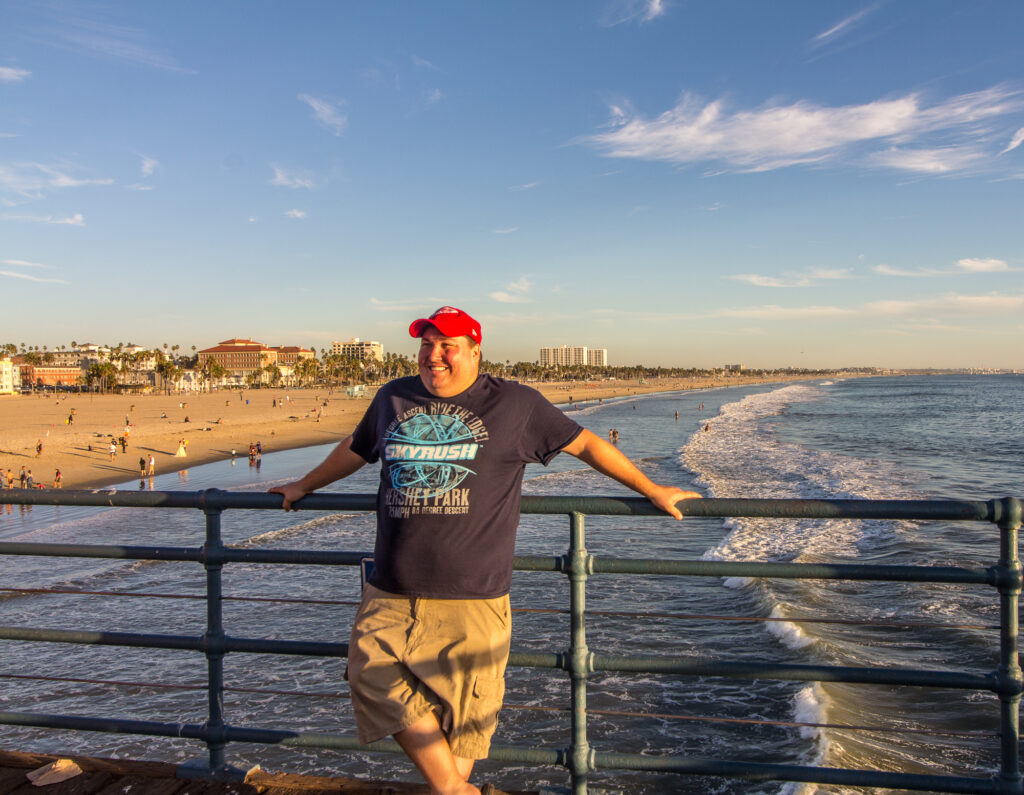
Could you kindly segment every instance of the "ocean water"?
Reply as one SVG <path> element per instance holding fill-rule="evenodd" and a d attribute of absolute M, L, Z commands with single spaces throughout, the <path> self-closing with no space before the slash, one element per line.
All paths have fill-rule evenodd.
<path fill-rule="evenodd" d="M 572 416 L 599 435 L 618 429 L 620 448 L 654 479 L 716 497 L 963 498 L 1024 497 L 1024 376 L 936 376 L 820 381 L 656 395 L 567 406 Z M 998 661 L 995 595 L 977 587 L 681 577 L 597 576 L 587 586 L 588 642 L 592 652 L 816 664 L 883 665 L 987 671 Z M 600 673 L 589 682 L 590 741 L 596 750 L 986 776 L 997 767 L 998 708 L 994 696 L 955 691 Z M 644 558 L 866 562 L 987 566 L 998 557 L 996 529 L 981 524 L 892 522 L 588 517 L 587 546 L 593 555 Z M 206 704 L 203 683 L 205 663 L 197 654 L 5 642 L 0 664 L 0 702 L 9 710 L 202 723 Z M 225 627 L 232 636 L 345 640 L 358 597 L 358 573 L 347 568 L 229 565 L 225 570 L 226 595 L 309 601 L 226 603 Z M 236 725 L 352 733 L 342 661 L 229 654 L 225 719 Z M 204 528 L 199 511 L 0 507 L 0 540 L 199 546 Z M 1 590 L 0 624 L 199 635 L 206 615 L 202 600 L 41 594 Z M 60 588 L 140 594 L 202 594 L 205 574 L 196 564 L 9 558 L 0 561 L 3 588 Z M 227 543 L 263 547 L 371 550 L 374 519 L 366 514 L 226 512 L 222 526 Z M 506 702 L 495 743 L 562 747 L 568 744 L 568 685 L 564 674 L 509 668 Z M 204 754 L 194 742 L 1 727 L 4 748 L 183 761 Z M 259 469 L 240 458 L 154 479 L 158 490 L 217 488 L 260 491 L 298 476 L 323 459 L 328 447 L 265 454 Z M 530 610 L 566 606 L 568 588 L 564 575 L 521 572 L 513 578 L 514 650 L 564 650 L 568 641 L 568 616 Z M 408 763 L 400 758 L 232 744 L 228 756 L 238 766 L 414 779 Z M 835 788 L 608 771 L 592 774 L 593 786 L 624 793 L 842 793 Z M 628 491 L 562 455 L 549 467 L 529 467 L 524 487 L 526 494 L 624 494 Z M 568 542 L 565 518 L 524 516 L 516 547 L 521 554 L 563 554 Z M 561 769 L 510 768 L 484 762 L 477 769 L 508 788 L 565 787 L 569 776 Z M 377 469 L 369 466 L 334 490 L 373 492 Z"/>

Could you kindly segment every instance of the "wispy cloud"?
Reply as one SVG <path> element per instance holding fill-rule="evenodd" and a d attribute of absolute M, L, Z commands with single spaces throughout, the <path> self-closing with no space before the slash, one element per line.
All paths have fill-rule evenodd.
<path fill-rule="evenodd" d="M 439 67 L 432 62 L 426 59 L 413 54 L 410 56 L 413 64 L 418 67 L 437 71 L 441 71 Z"/>
<path fill-rule="evenodd" d="M 530 190 L 537 187 L 543 183 L 540 181 L 534 181 L 532 182 L 526 183 L 518 185 L 510 186 L 508 190 L 515 192 Z"/>
<path fill-rule="evenodd" d="M 505 290 L 497 291 L 490 293 L 489 297 L 496 301 L 503 303 L 522 303 L 528 300 L 527 296 L 534 283 L 528 277 L 523 276 L 516 282 L 507 285 Z"/>
<path fill-rule="evenodd" d="M 630 22 L 635 22 L 642 24 L 649 22 L 665 14 L 667 10 L 665 0 L 607 0 L 598 17 L 598 24 L 604 27 L 611 27 Z"/>
<path fill-rule="evenodd" d="M 1024 295 L 987 294 L 983 295 L 950 294 L 914 299 L 898 299 L 869 302 L 853 308 L 846 308 L 834 306 L 790 306 L 768 305 L 749 307 L 726 308 L 709 313 L 710 317 L 752 318 L 766 320 L 806 320 L 875 317 L 924 318 L 932 322 L 951 316 L 985 316 L 1018 314 L 1024 307 Z"/>
<path fill-rule="evenodd" d="M 874 265 L 871 270 L 881 275 L 886 276 L 918 278 L 924 278 L 986 273 L 1002 273 L 1014 271 L 1004 260 L 989 258 L 965 258 L 957 261 L 954 267 L 950 269 L 920 268 L 912 270 L 895 268 L 884 264 Z"/>
<path fill-rule="evenodd" d="M 159 165 L 159 161 L 153 158 L 140 154 L 139 156 L 141 160 L 140 169 L 142 176 L 151 176 L 155 171 Z"/>
<path fill-rule="evenodd" d="M 0 276 L 25 280 L 34 282 L 47 283 L 57 283 L 68 284 L 66 280 L 55 278 L 40 277 L 27 274 L 4 270 L 0 270 Z"/>
<path fill-rule="evenodd" d="M 444 305 L 446 299 L 436 298 L 428 298 L 415 301 L 403 300 L 399 301 L 393 300 L 383 300 L 371 297 L 369 302 L 371 307 L 377 311 L 390 312 L 401 312 L 405 313 L 412 312 L 422 312 L 425 316 L 437 308 Z"/>
<path fill-rule="evenodd" d="M 869 15 L 878 8 L 878 4 L 862 9 L 848 16 L 816 36 L 812 40 L 812 46 L 816 47 L 820 47 L 830 43 L 840 37 L 849 33 L 854 29 Z"/>
<path fill-rule="evenodd" d="M 303 93 L 298 95 L 299 100 L 306 103 L 313 111 L 313 116 L 321 125 L 335 136 L 339 136 L 348 127 L 348 116 L 340 110 L 341 103 L 335 103 Z"/>
<path fill-rule="evenodd" d="M 54 266 L 22 260 L 12 259 L 3 260 L 3 264 L 18 267 L 25 267 L 45 269 L 52 269 Z"/>
<path fill-rule="evenodd" d="M 431 88 L 422 90 L 422 97 L 428 105 L 432 105 L 441 101 L 444 97 L 443 92 L 437 88 Z"/>
<path fill-rule="evenodd" d="M 85 227 L 84 214 L 78 213 L 72 216 L 63 218 L 50 215 L 46 216 L 22 215 L 4 215 L 5 220 L 17 221 L 33 223 L 42 223 L 60 225 L 67 225 L 81 227 Z"/>
<path fill-rule="evenodd" d="M 519 231 L 520 227 L 516 226 L 514 227 L 501 228 L 492 230 L 494 234 L 502 234 L 500 235 L 510 234 Z"/>
<path fill-rule="evenodd" d="M 1001 151 L 1000 154 L 1005 154 L 1019 147 L 1024 141 L 1024 126 L 1015 132 L 1006 148 Z"/>
<path fill-rule="evenodd" d="M 285 211 L 284 216 L 295 219 L 302 219 L 306 218 L 308 214 L 307 211 L 302 210 L 298 209 L 292 209 Z"/>
<path fill-rule="evenodd" d="M 131 65 L 148 67 L 183 74 L 197 74 L 196 70 L 181 66 L 173 56 L 162 50 L 147 31 L 122 24 L 120 19 L 109 21 L 103 19 L 99 7 L 77 4 L 72 14 L 65 14 L 63 6 L 43 7 L 43 12 L 49 15 L 50 19 L 29 36 L 41 43 L 85 55 L 113 60 Z"/>
<path fill-rule="evenodd" d="M 14 83 L 23 82 L 25 78 L 32 74 L 29 70 L 10 67 L 0 67 L 0 83 Z"/>
<path fill-rule="evenodd" d="M 944 173 L 976 166 L 982 158 L 995 157 L 992 145 L 1002 118 L 1024 109 L 1021 92 L 1000 85 L 983 91 L 959 95 L 930 105 L 918 94 L 848 106 L 826 107 L 807 101 L 769 105 L 747 110 L 729 110 L 724 100 L 706 101 L 686 94 L 676 106 L 655 118 L 647 119 L 621 105 L 611 106 L 609 130 L 581 139 L 606 156 L 670 162 L 677 165 L 714 164 L 721 171 L 766 171 L 800 164 L 863 165 L 927 173 Z"/>
<path fill-rule="evenodd" d="M 811 268 L 802 273 L 796 273 L 788 272 L 779 277 L 750 274 L 738 274 L 727 277 L 733 280 L 745 282 L 755 286 L 773 288 L 790 288 L 807 287 L 822 281 L 846 279 L 853 278 L 851 269 L 837 269 Z"/>
<path fill-rule="evenodd" d="M 71 172 L 75 170 L 74 166 L 64 165 L 53 165 L 33 162 L 0 164 L 0 194 L 7 193 L 20 198 L 34 200 L 42 198 L 47 192 L 57 189 L 79 187 L 90 185 L 108 185 L 113 183 L 113 179 L 103 178 L 84 178 L 73 176 Z"/>
<path fill-rule="evenodd" d="M 315 186 L 312 178 L 305 174 L 300 174 L 288 171 L 273 164 L 270 164 L 275 174 L 271 180 L 269 184 L 296 189 L 300 188 L 311 189 Z"/>

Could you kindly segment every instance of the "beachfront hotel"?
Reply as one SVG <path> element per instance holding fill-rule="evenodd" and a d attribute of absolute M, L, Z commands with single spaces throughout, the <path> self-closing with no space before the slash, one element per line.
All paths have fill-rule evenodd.
<path fill-rule="evenodd" d="M 361 360 L 373 360 L 381 362 L 385 359 L 381 342 L 361 340 L 357 338 L 353 338 L 346 342 L 332 341 L 329 354 L 355 358 Z"/>
<path fill-rule="evenodd" d="M 608 362 L 607 349 L 589 348 L 585 346 L 572 346 L 562 345 L 558 347 L 540 347 L 539 365 L 544 366 L 607 366 Z"/>
<path fill-rule="evenodd" d="M 201 370 L 207 360 L 212 359 L 222 366 L 231 376 L 241 378 L 269 366 L 292 369 L 300 360 L 314 358 L 314 351 L 297 346 L 271 347 L 251 339 L 232 338 L 218 343 L 216 346 L 198 351 L 198 365 Z"/>

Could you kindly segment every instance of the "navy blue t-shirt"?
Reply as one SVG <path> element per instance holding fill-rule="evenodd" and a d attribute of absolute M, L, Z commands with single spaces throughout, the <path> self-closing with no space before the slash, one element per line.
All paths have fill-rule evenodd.
<path fill-rule="evenodd" d="M 493 598 L 509 592 L 516 529 L 518 525 L 522 477 L 527 462 L 547 463 L 583 429 L 534 389 L 482 374 L 466 391 L 447 399 L 430 395 L 418 376 L 397 379 L 382 387 L 354 432 L 351 449 L 370 463 L 383 461 L 377 499 L 378 528 L 371 585 L 391 593 L 438 598 Z"/>

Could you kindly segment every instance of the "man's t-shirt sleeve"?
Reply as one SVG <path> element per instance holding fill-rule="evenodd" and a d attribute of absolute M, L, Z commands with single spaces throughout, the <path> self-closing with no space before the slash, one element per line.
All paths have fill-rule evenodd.
<path fill-rule="evenodd" d="M 533 404 L 529 420 L 529 425 L 532 432 L 522 434 L 521 440 L 527 447 L 521 451 L 525 461 L 537 462 L 546 465 L 566 446 L 572 442 L 582 432 L 583 428 L 536 390 L 529 389 L 533 396 Z"/>
<path fill-rule="evenodd" d="M 380 390 L 375 396 L 366 412 L 353 432 L 350 449 L 369 463 L 376 463 L 379 458 L 379 453 L 377 447 L 377 440 L 379 436 L 378 420 L 381 397 L 384 390 Z"/>

